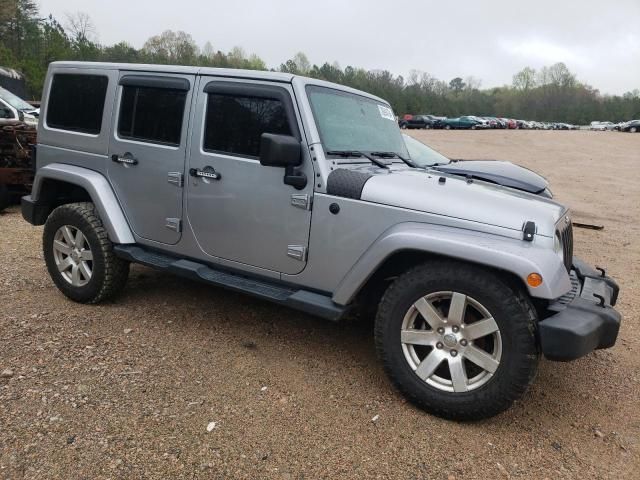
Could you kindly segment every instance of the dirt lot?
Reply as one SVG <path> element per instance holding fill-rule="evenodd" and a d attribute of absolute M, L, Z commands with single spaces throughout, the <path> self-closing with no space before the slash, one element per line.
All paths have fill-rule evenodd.
<path fill-rule="evenodd" d="M 202 478 L 459 478 L 637 478 L 640 467 L 640 341 L 638 318 L 640 311 L 640 135 L 594 132 L 513 131 L 469 132 L 420 131 L 411 133 L 453 158 L 507 159 L 539 171 L 550 179 L 556 198 L 572 206 L 576 220 L 605 224 L 605 231 L 576 230 L 576 252 L 590 262 L 604 266 L 623 286 L 619 307 L 626 318 L 616 347 L 565 365 L 543 361 L 533 388 L 513 409 L 491 420 L 462 425 L 434 418 L 410 406 L 391 387 L 376 360 L 370 328 L 362 324 L 333 325 L 293 311 L 135 266 L 126 293 L 113 303 L 97 306 L 76 305 L 60 295 L 47 275 L 40 250 L 41 229 L 25 224 L 16 207 L 0 216 L 0 371 L 11 370 L 10 378 L 0 378 L 0 479 Z"/>

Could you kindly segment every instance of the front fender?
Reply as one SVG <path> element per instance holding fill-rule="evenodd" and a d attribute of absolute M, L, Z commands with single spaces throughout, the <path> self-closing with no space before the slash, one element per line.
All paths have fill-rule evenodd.
<path fill-rule="evenodd" d="M 462 229 L 429 224 L 408 222 L 396 225 L 387 230 L 372 244 L 340 282 L 333 296 L 333 301 L 342 305 L 349 304 L 370 277 L 387 258 L 396 253 L 409 250 L 435 254 L 483 265 L 515 274 L 526 285 L 531 296 L 544 299 L 556 299 L 571 290 L 570 278 L 561 260 L 551 248 L 520 240 Z M 544 281 L 539 287 L 533 288 L 527 285 L 526 278 L 532 272 L 540 273 Z"/>
<path fill-rule="evenodd" d="M 101 220 L 107 231 L 109 238 L 112 242 L 121 244 L 136 243 L 125 216 L 107 179 L 99 173 L 82 167 L 57 163 L 53 163 L 40 168 L 36 173 L 31 192 L 31 201 L 37 205 L 40 197 L 43 181 L 48 179 L 60 181 L 79 186 L 87 191 L 99 214 Z"/>

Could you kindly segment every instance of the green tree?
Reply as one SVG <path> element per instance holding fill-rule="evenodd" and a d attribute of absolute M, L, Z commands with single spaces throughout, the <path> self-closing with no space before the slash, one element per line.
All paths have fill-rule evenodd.
<path fill-rule="evenodd" d="M 457 93 L 461 92 L 465 87 L 465 83 L 461 77 L 457 77 L 453 79 L 452 79 L 449 84 L 450 89 L 454 92 Z"/>

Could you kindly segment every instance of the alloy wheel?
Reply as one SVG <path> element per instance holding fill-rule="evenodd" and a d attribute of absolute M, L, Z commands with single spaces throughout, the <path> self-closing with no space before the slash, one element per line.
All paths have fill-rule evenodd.
<path fill-rule="evenodd" d="M 78 228 L 68 225 L 64 225 L 57 230 L 55 234 L 52 247 L 54 260 L 60 274 L 67 282 L 76 287 L 81 287 L 89 283 L 92 275 L 93 261 L 93 255 L 86 237 Z"/>
<path fill-rule="evenodd" d="M 420 298 L 409 308 L 403 320 L 401 334 L 401 343 L 405 359 L 416 375 L 429 385 L 441 391 L 459 393 L 476 389 L 487 383 L 498 369 L 502 354 L 502 339 L 498 325 L 488 310 L 476 300 L 462 293 L 446 291 L 433 293 Z"/>

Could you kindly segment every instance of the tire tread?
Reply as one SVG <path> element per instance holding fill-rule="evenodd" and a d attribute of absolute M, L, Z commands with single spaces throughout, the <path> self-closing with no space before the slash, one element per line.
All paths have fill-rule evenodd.
<path fill-rule="evenodd" d="M 537 338 L 537 315 L 533 306 L 522 290 L 506 284 L 499 275 L 476 266 L 454 261 L 434 261 L 414 267 L 396 279 L 389 287 L 380 301 L 376 318 L 374 335 L 377 353 L 386 372 L 397 389 L 401 392 L 414 404 L 438 416 L 455 420 L 476 420 L 491 417 L 507 409 L 524 394 L 534 379 L 540 354 Z M 487 293 L 497 300 L 504 312 L 515 324 L 512 332 L 514 344 L 523 347 L 527 350 L 522 351 L 516 366 L 510 373 L 510 380 L 499 390 L 480 387 L 476 390 L 462 394 L 452 402 L 451 394 L 437 391 L 425 385 L 434 394 L 427 397 L 406 384 L 393 356 L 385 344 L 385 331 L 398 301 L 403 292 L 429 281 L 444 272 L 471 283 L 483 286 Z M 434 401 L 434 397 L 442 399 Z"/>

